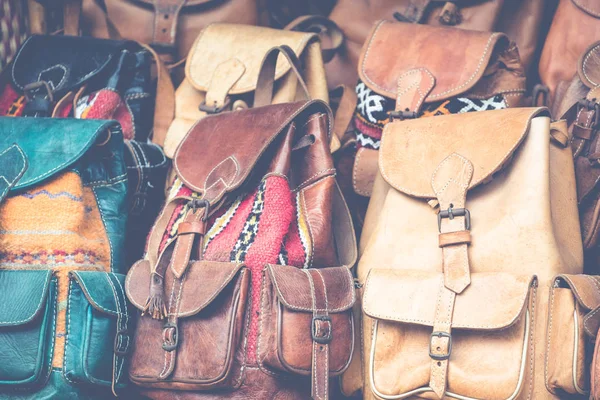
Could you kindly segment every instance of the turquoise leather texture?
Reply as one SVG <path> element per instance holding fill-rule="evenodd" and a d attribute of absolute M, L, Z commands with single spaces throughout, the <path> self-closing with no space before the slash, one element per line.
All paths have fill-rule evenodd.
<path fill-rule="evenodd" d="M 131 311 L 128 307 L 125 296 L 124 287 L 125 275 L 112 273 L 89 271 L 74 271 L 70 273 L 71 280 L 67 313 L 68 322 L 64 369 L 66 379 L 76 384 L 95 384 L 111 386 L 113 380 L 118 383 L 125 374 L 125 356 L 129 349 L 130 339 L 128 325 Z"/>
<path fill-rule="evenodd" d="M 7 385 L 11 387 L 29 387 L 44 384 L 48 377 L 52 354 L 56 313 L 56 282 L 50 270 L 33 271 L 29 270 L 0 270 L 0 328 L 0 386 Z"/>
<path fill-rule="evenodd" d="M 25 154 L 17 144 L 13 144 L 6 149 L 0 151 L 0 204 L 12 188 L 22 176 L 27 168 L 27 162 Z"/>

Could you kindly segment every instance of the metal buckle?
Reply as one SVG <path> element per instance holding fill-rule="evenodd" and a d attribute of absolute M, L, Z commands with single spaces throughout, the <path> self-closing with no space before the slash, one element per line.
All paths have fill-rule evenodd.
<path fill-rule="evenodd" d="M 445 332 L 438 331 L 434 331 L 430 336 L 429 351 L 429 356 L 433 359 L 439 361 L 444 361 L 449 359 L 451 355 L 452 351 L 452 338 L 450 334 Z M 443 338 L 442 337 L 448 338 L 448 350 L 445 354 L 441 355 L 437 355 L 432 353 L 432 341 L 433 337 Z"/>
<path fill-rule="evenodd" d="M 470 230 L 471 225 L 470 214 L 469 210 L 465 208 L 453 208 L 453 205 L 449 205 L 451 206 L 446 210 L 441 210 L 438 214 L 438 228 L 441 233 L 441 223 L 443 218 L 448 218 L 452 220 L 454 217 L 465 216 L 465 229 Z"/>
<path fill-rule="evenodd" d="M 163 327 L 163 343 L 162 348 L 166 351 L 170 352 L 174 350 L 178 347 L 178 337 L 179 339 L 178 327 L 175 323 L 167 322 Z M 173 332 L 169 341 L 164 338 L 165 330 L 173 328 Z"/>
<path fill-rule="evenodd" d="M 35 97 L 36 93 L 33 93 L 42 88 L 46 90 L 44 95 L 48 98 L 50 102 L 54 102 L 52 90 L 48 82 L 44 81 L 37 81 L 27 85 L 23 88 L 26 100 L 31 101 Z"/>
<path fill-rule="evenodd" d="M 209 114 L 216 114 L 220 113 L 226 109 L 230 104 L 231 100 L 228 96 L 227 98 L 226 96 L 224 104 L 220 107 L 215 106 L 217 105 L 210 106 L 206 104 L 206 101 L 204 101 L 198 106 L 199 110 L 205 112 Z"/>
<path fill-rule="evenodd" d="M 323 344 L 327 344 L 331 342 L 332 338 L 332 325 L 331 327 L 332 322 L 331 317 L 327 316 L 313 316 L 312 321 L 312 327 L 311 332 L 312 340 L 318 343 Z M 328 327 L 327 332 L 325 336 L 319 336 L 317 330 L 317 321 L 320 321 L 328 323 Z"/>
<path fill-rule="evenodd" d="M 416 119 L 418 114 L 414 111 L 405 110 L 403 111 L 389 111 L 388 114 L 392 120 L 399 119 L 399 120 L 412 119 Z"/>
<path fill-rule="evenodd" d="M 596 103 L 595 99 L 593 100 L 589 100 L 584 98 L 578 101 L 577 106 L 577 110 L 578 112 L 584 108 L 590 111 L 594 110 L 594 123 L 588 128 L 595 130 L 598 126 L 600 122 L 600 104 Z"/>
<path fill-rule="evenodd" d="M 206 209 L 203 217 L 202 218 L 203 221 L 206 222 L 208 218 L 208 216 L 210 212 L 210 203 L 208 200 L 202 199 L 192 199 L 191 202 L 192 211 L 195 215 L 198 209 L 202 208 Z"/>
<path fill-rule="evenodd" d="M 120 356 L 124 356 L 128 354 L 129 350 L 129 337 L 127 334 L 129 329 L 125 328 L 123 329 L 118 329 L 115 336 L 114 343 L 114 351 L 115 355 Z M 123 350 L 122 347 L 118 344 L 121 344 L 125 342 L 125 338 L 127 338 L 127 345 L 126 345 Z"/>

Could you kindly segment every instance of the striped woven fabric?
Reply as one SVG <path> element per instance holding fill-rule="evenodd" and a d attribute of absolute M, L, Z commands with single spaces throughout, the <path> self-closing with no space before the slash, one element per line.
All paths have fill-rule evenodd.
<path fill-rule="evenodd" d="M 5 67 L 12 59 L 15 55 L 18 49 L 27 36 L 27 20 L 25 10 L 25 1 L 21 0 L 0 0 L 0 69 Z"/>

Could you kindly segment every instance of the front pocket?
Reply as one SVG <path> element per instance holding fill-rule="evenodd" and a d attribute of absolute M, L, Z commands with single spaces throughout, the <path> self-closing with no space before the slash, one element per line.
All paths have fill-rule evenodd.
<path fill-rule="evenodd" d="M 67 332 L 65 348 L 64 375 L 68 381 L 77 384 L 113 385 L 122 386 L 120 382 L 125 370 L 125 356 L 129 349 L 130 342 L 128 325 L 131 319 L 124 290 L 125 275 L 112 273 L 92 271 L 71 271 L 70 277 L 69 293 L 67 307 Z"/>
<path fill-rule="evenodd" d="M 588 366 L 591 360 L 591 353 L 598 330 L 599 319 L 597 309 L 600 304 L 600 281 L 597 276 L 581 275 L 558 275 L 554 280 L 550 293 L 545 364 L 545 372 L 546 386 L 550 392 L 558 395 L 563 394 L 589 394 L 590 387 Z"/>
<path fill-rule="evenodd" d="M 238 387 L 243 353 L 242 337 L 247 306 L 250 276 L 248 270 L 241 264 L 206 261 L 191 262 L 181 280 L 176 280 L 170 272 L 166 274 L 164 287 L 169 299 L 167 305 L 171 313 L 177 312 L 176 324 L 172 324 L 165 320 L 152 319 L 149 315 L 140 315 L 136 326 L 129 374 L 132 381 L 141 386 L 167 389 L 188 390 L 206 390 Z M 127 276 L 126 292 L 133 305 L 141 311 L 149 297 L 150 280 L 152 276 L 149 261 L 143 260 L 134 265 Z"/>
<path fill-rule="evenodd" d="M 533 332 L 534 322 L 533 307 L 536 279 L 530 276 L 519 276 L 503 273 L 471 273 L 471 284 L 461 293 L 456 295 L 453 312 L 445 396 L 450 398 L 498 400 L 515 399 L 526 393 L 532 379 L 530 371 L 533 366 Z M 363 302 L 363 312 L 373 320 L 372 338 L 364 350 L 372 393 L 383 399 L 400 399 L 412 396 L 431 398 L 432 390 L 429 386 L 432 363 L 436 361 L 430 355 L 433 329 L 440 290 L 445 290 L 443 274 L 434 272 L 372 269 L 367 277 Z"/>
<path fill-rule="evenodd" d="M 56 280 L 49 270 L 36 271 L 22 270 L 0 270 L 0 349 L 0 386 L 17 387 L 25 387 L 41 385 L 45 383 L 50 373 L 54 339 L 54 331 L 56 316 Z"/>

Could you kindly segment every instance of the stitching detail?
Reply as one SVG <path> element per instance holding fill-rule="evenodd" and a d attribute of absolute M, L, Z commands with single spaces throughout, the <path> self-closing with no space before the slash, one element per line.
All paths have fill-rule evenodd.
<path fill-rule="evenodd" d="M 600 12 L 596 10 L 592 10 L 592 9 L 588 7 L 583 5 L 580 0 L 573 0 L 573 4 L 574 3 L 579 7 L 593 16 L 597 17 L 600 16 L 599 13 Z"/>
<path fill-rule="evenodd" d="M 357 152 L 355 157 L 354 166 L 352 170 L 353 187 L 355 192 L 363 196 L 370 196 L 370 193 L 366 192 L 361 189 L 359 189 L 357 182 L 357 176 L 358 170 L 357 166 L 360 164 L 360 160 L 365 150 L 362 150 L 366 148 L 360 148 Z"/>
<path fill-rule="evenodd" d="M 549 308 L 549 317 L 547 338 L 547 342 L 545 358 L 544 369 L 545 384 L 546 388 L 550 393 L 555 394 L 555 391 L 550 387 L 550 383 L 548 379 L 548 368 L 550 351 L 551 337 L 553 323 L 554 307 L 555 293 L 554 289 L 551 289 L 550 303 Z"/>
<path fill-rule="evenodd" d="M 69 346 L 68 346 L 71 329 L 71 301 L 73 290 L 73 286 L 74 282 L 70 280 L 69 288 L 69 292 L 67 304 L 67 311 L 66 309 L 67 317 L 67 329 L 65 339 L 64 359 L 62 372 L 65 379 L 72 384 L 76 383 L 68 377 L 67 370 L 68 359 L 69 351 L 68 353 Z"/>
<path fill-rule="evenodd" d="M 327 115 L 324 113 L 318 113 L 312 116 L 308 119 L 306 121 L 300 128 L 301 129 L 308 125 L 311 121 L 325 117 Z"/>
<path fill-rule="evenodd" d="M 535 351 L 534 343 L 535 323 L 535 309 L 537 298 L 537 286 L 533 286 L 532 307 L 532 311 L 530 317 L 530 326 L 531 324 L 530 333 L 530 356 L 529 354 L 530 362 L 529 391 L 527 399 L 529 400 L 532 396 L 532 392 L 534 373 L 534 361 L 535 355 L 534 351 Z"/>
<path fill-rule="evenodd" d="M 306 261 L 305 268 L 311 267 L 314 257 L 314 237 L 313 232 L 310 221 L 308 217 L 308 211 L 306 203 L 305 191 L 300 192 L 302 200 L 303 208 L 302 212 L 305 214 L 304 219 L 308 228 L 311 244 L 310 242 L 311 248 L 311 252 L 308 259 Z"/>
<path fill-rule="evenodd" d="M 329 169 L 324 169 L 320 171 L 317 172 L 300 184 L 299 184 L 295 190 L 299 190 L 301 188 L 306 184 L 312 180 L 316 178 L 320 175 L 324 174 L 328 172 L 331 172 L 335 174 L 336 170 L 335 168 L 327 168 Z"/>
<path fill-rule="evenodd" d="M 236 169 L 235 173 L 232 178 L 228 178 L 231 180 L 238 176 L 240 169 L 241 169 L 239 163 L 234 155 L 231 155 L 226 158 L 213 167 L 207 176 L 204 186 L 206 192 L 218 183 L 218 181 L 222 181 L 227 190 L 232 182 L 226 183 L 223 178 L 219 177 L 217 181 L 211 185 L 207 187 L 209 180 L 214 172 L 218 168 L 228 160 L 232 160 L 234 163 Z"/>
<path fill-rule="evenodd" d="M 127 295 L 127 297 L 132 304 L 133 304 L 139 309 L 143 308 L 144 307 L 135 301 L 134 301 L 133 297 L 129 295 L 130 291 L 130 286 L 131 278 L 133 274 L 133 270 L 138 267 L 142 264 L 144 264 L 146 260 L 142 259 L 142 260 L 137 261 L 131 268 L 129 272 L 126 277 L 125 284 L 126 291 Z"/>
<path fill-rule="evenodd" d="M 30 316 L 24 319 L 16 321 L 0 321 L 0 324 L 10 323 L 13 324 L 20 324 L 26 322 L 30 322 L 37 315 L 41 308 L 42 304 L 47 296 L 46 295 L 42 295 L 39 302 L 35 309 L 34 313 Z M 45 283 L 43 288 L 42 293 L 46 293 L 47 290 L 50 282 L 51 281 L 51 277 L 47 277 L 49 278 L 46 278 L 46 283 Z"/>
<path fill-rule="evenodd" d="M 23 162 L 23 166 L 13 179 L 9 182 L 5 175 L 0 175 L 0 179 L 1 179 L 5 182 L 7 186 L 5 190 L 0 193 L 0 200 L 3 199 L 6 194 L 11 190 L 13 185 L 21 178 L 25 171 L 27 167 L 26 156 L 22 150 L 17 144 L 13 144 L 6 149 L 0 153 L 0 157 L 1 157 L 10 151 L 14 148 L 20 153 Z"/>
<path fill-rule="evenodd" d="M 400 98 L 405 94 L 409 92 L 412 88 L 416 87 L 418 92 L 420 96 L 418 101 L 413 110 L 414 111 L 418 111 L 422 104 L 425 97 L 432 90 L 435 85 L 435 79 L 433 75 L 425 68 L 419 68 L 410 70 L 400 75 L 398 79 L 398 91 L 396 99 L 397 105 L 400 101 Z M 426 73 L 431 79 L 431 84 L 424 93 L 420 86 L 422 79 L 410 85 L 401 91 L 401 82 L 402 78 L 413 75 L 418 73 Z"/>
<path fill-rule="evenodd" d="M 599 47 L 600 46 L 595 46 L 587 53 L 583 61 L 582 66 L 582 70 L 587 80 L 594 86 L 598 86 L 598 83 L 594 82 L 588 75 L 587 70 L 587 63 L 592 55 Z M 581 7 L 585 9 L 584 7 L 578 4 Z M 577 4 L 575 0 L 573 1 Z M 588 10 L 586 9 L 586 11 L 590 11 Z"/>
<path fill-rule="evenodd" d="M 86 291 L 84 292 L 88 293 L 88 299 L 87 297 L 88 302 L 92 303 L 99 308 L 109 314 L 113 315 L 117 315 L 118 311 L 116 312 L 112 310 L 107 309 L 94 301 L 90 301 L 91 299 L 90 291 L 88 289 L 84 281 L 85 280 L 82 280 L 77 271 L 72 271 L 74 275 L 78 276 L 77 283 Z"/>

